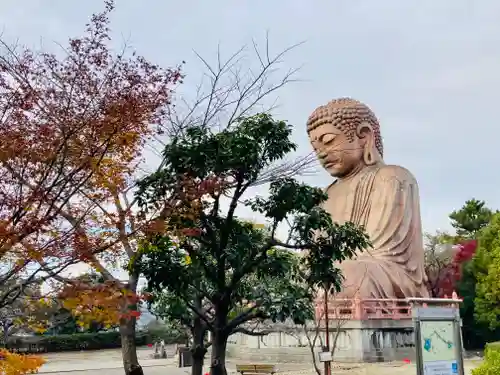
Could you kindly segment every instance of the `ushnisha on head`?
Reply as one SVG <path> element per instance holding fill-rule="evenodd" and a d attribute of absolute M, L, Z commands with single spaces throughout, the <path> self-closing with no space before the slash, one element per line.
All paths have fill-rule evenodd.
<path fill-rule="evenodd" d="M 383 147 L 378 120 L 368 106 L 356 100 L 348 98 L 339 98 L 331 101 L 327 104 L 319 107 L 312 113 L 307 122 L 307 129 L 311 143 L 322 165 L 332 176 L 341 178 L 349 176 L 365 166 L 373 165 L 382 162 Z"/>

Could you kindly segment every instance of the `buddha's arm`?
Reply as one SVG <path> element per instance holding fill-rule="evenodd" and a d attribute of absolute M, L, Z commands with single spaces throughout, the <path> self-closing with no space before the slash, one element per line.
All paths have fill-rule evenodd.
<path fill-rule="evenodd" d="M 367 217 L 365 222 L 366 230 L 370 237 L 373 248 L 363 253 L 362 256 L 372 256 L 379 259 L 385 259 L 394 262 L 408 265 L 413 269 L 413 264 L 420 254 L 414 254 L 416 248 L 419 253 L 422 247 L 422 241 L 418 187 L 415 179 L 406 169 L 396 166 L 386 166 L 379 170 L 374 178 L 371 192 L 370 207 L 366 207 Z"/>

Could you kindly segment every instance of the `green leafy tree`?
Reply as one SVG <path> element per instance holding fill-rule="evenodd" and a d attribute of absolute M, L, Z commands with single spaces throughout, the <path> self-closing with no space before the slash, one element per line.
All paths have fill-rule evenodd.
<path fill-rule="evenodd" d="M 483 319 L 478 321 L 476 311 L 476 305 L 478 274 L 485 274 L 484 263 L 479 261 L 482 256 L 478 256 L 478 252 L 486 254 L 490 251 L 489 246 L 480 243 L 484 231 L 489 231 L 488 227 L 495 213 L 493 210 L 487 207 L 485 202 L 477 199 L 472 199 L 465 202 L 462 208 L 451 213 L 450 215 L 451 223 L 456 231 L 456 235 L 448 238 L 449 242 L 463 246 L 470 247 L 474 240 L 478 240 L 478 247 L 471 255 L 469 250 L 464 255 L 465 259 L 459 262 L 457 270 L 458 274 L 456 278 L 456 291 L 463 300 L 460 308 L 460 312 L 464 327 L 463 331 L 464 345 L 467 349 L 472 349 L 483 348 L 486 342 L 500 338 L 500 330 L 489 330 Z"/>
<path fill-rule="evenodd" d="M 485 201 L 474 199 L 466 201 L 464 205 L 461 209 L 452 212 L 449 216 L 451 220 L 451 224 L 456 231 L 456 236 L 455 240 L 457 243 L 465 239 L 476 239 L 480 230 L 489 224 L 493 215 L 493 211 L 487 207 Z"/>
<path fill-rule="evenodd" d="M 300 269 L 299 257 L 290 251 L 281 249 L 271 249 L 268 253 L 266 262 L 252 275 L 247 275 L 238 285 L 238 290 L 234 292 L 237 301 L 229 315 L 231 319 L 246 311 L 249 303 L 255 300 L 257 294 L 264 296 L 263 305 L 254 312 L 255 318 L 245 321 L 258 320 L 256 324 L 243 324 L 232 331 L 254 336 L 264 336 L 271 332 L 266 327 L 264 320 L 283 321 L 289 316 L 300 322 L 313 318 L 313 297 L 310 290 L 306 284 L 296 284 L 294 280 L 299 279 L 303 274 Z M 183 333 L 187 332 L 190 338 L 191 351 L 195 360 L 193 368 L 193 375 L 201 371 L 205 354 L 212 343 L 208 336 L 209 329 L 205 320 L 199 317 L 190 306 L 208 309 L 212 308 L 207 296 L 197 288 L 185 289 L 183 295 L 179 296 L 182 291 L 171 292 L 171 288 L 158 292 L 152 287 L 151 311 L 157 316 L 168 322 L 170 326 L 176 327 Z M 185 262 L 185 253 L 181 251 L 180 254 L 176 252 L 170 255 L 176 257 L 180 257 L 179 261 L 187 266 L 195 266 L 191 261 Z M 275 272 L 265 273 L 267 265 L 274 268 L 277 264 L 280 268 L 279 277 L 275 277 Z M 292 313 L 285 309 L 293 309 Z M 203 279 L 204 285 L 208 282 Z M 155 256 L 154 261 L 159 260 Z"/>
<path fill-rule="evenodd" d="M 291 318 L 297 323 L 303 323 L 312 316 L 311 301 L 314 288 L 325 288 L 333 292 L 341 289 L 342 278 L 335 262 L 354 256 L 355 252 L 369 246 L 369 241 L 363 230 L 350 223 L 340 225 L 332 222 L 330 215 L 320 207 L 328 197 L 321 189 L 313 188 L 289 178 L 277 179 L 271 182 L 268 196 L 244 200 L 244 195 L 258 179 L 261 172 L 297 148 L 290 138 L 292 128 L 283 121 L 277 121 L 267 114 L 258 114 L 252 117 L 240 118 L 227 129 L 215 134 L 208 128 L 190 128 L 182 138 L 176 137 L 165 147 L 163 167 L 139 183 L 138 199 L 145 215 L 162 207 L 164 202 L 169 202 L 157 219 L 157 227 L 141 245 L 140 258 L 135 263 L 146 278 L 150 290 L 169 291 L 181 300 L 203 323 L 210 334 L 212 346 L 211 361 L 211 375 L 226 375 L 225 360 L 228 337 L 256 320 L 284 321 Z M 267 217 L 267 227 L 263 229 L 236 217 L 236 210 L 241 204 Z M 301 271 L 293 272 L 293 262 L 286 248 L 306 250 L 300 262 Z M 281 241 L 276 237 L 279 224 L 290 224 L 289 241 Z M 282 280 L 278 283 L 260 282 L 267 278 Z"/>
<path fill-rule="evenodd" d="M 476 252 L 473 262 L 474 269 L 477 280 L 476 286 L 475 308 L 476 316 L 479 321 L 486 323 L 493 329 L 500 327 L 500 230 L 500 214 L 495 214 L 490 224 L 481 233 L 479 237 L 479 246 Z"/>

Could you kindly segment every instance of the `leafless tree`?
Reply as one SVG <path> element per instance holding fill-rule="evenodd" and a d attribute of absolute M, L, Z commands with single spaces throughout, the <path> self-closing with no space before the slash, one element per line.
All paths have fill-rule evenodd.
<path fill-rule="evenodd" d="M 311 353 L 313 362 L 314 369 L 318 375 L 323 375 L 317 361 L 316 355 L 316 351 L 318 340 L 321 348 L 328 346 L 323 340 L 333 332 L 333 338 L 329 343 L 329 350 L 333 359 L 337 349 L 338 339 L 346 323 L 353 318 L 353 299 L 339 298 L 337 294 L 328 294 L 328 316 L 326 316 L 326 308 L 320 309 L 320 314 L 313 319 L 312 324 L 305 324 L 303 327 Z M 367 274 L 366 268 L 360 283 L 353 292 L 353 296 L 358 295 L 359 290 L 365 279 Z M 355 285 L 344 285 L 344 289 L 349 289 Z M 318 301 L 326 297 L 323 295 L 318 295 Z M 328 326 L 325 324 L 328 320 Z M 324 337 L 321 333 L 324 332 Z"/>
<path fill-rule="evenodd" d="M 301 68 L 295 68 L 286 70 L 280 69 L 285 57 L 304 43 L 298 43 L 290 46 L 277 53 L 273 53 L 270 48 L 269 37 L 267 35 L 264 48 L 259 46 L 255 40 L 248 46 L 244 46 L 236 51 L 227 58 L 223 57 L 219 45 L 215 63 L 210 63 L 206 58 L 195 52 L 197 57 L 205 69 L 201 82 L 197 87 L 194 99 L 190 100 L 185 97 L 179 97 L 175 105 L 169 108 L 168 120 L 163 126 L 163 136 L 156 137 L 151 147 L 152 151 L 161 156 L 159 151 L 170 137 L 181 134 L 187 129 L 194 126 L 208 127 L 218 131 L 231 128 L 232 124 L 244 117 L 258 113 L 271 112 L 277 107 L 277 93 L 283 88 L 291 83 L 298 82 L 297 74 Z M 255 185 L 265 184 L 278 176 L 282 177 L 314 173 L 315 156 L 310 154 L 281 162 L 264 171 Z"/>
<path fill-rule="evenodd" d="M 310 349 L 313 365 L 315 370 L 318 375 L 322 375 L 322 371 L 318 363 L 316 348 L 318 347 L 318 342 L 321 348 L 325 347 L 324 337 L 323 333 L 327 334 L 325 330 L 325 313 L 323 310 L 320 315 L 316 317 L 312 322 L 303 325 L 303 329 Z M 336 351 L 339 337 L 346 323 L 350 320 L 351 314 L 348 310 L 348 307 L 344 301 L 333 298 L 329 312 L 329 321 L 330 325 L 329 329 L 329 333 L 334 333 L 333 339 L 330 343 L 330 351 L 333 358 Z"/>
<path fill-rule="evenodd" d="M 442 297 L 442 286 L 451 280 L 447 280 L 452 276 L 451 269 L 451 265 L 454 254 L 454 245 L 446 242 L 447 234 L 438 232 L 435 234 L 426 233 L 424 237 L 425 245 L 424 251 L 425 261 L 425 269 L 427 277 L 427 284 L 431 297 L 437 298 Z"/>

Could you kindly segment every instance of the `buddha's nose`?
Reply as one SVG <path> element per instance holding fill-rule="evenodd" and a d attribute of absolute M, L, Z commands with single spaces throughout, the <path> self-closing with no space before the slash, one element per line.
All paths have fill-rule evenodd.
<path fill-rule="evenodd" d="M 324 150 L 320 150 L 318 153 L 318 157 L 322 163 L 325 159 L 326 159 L 328 155 Z"/>

